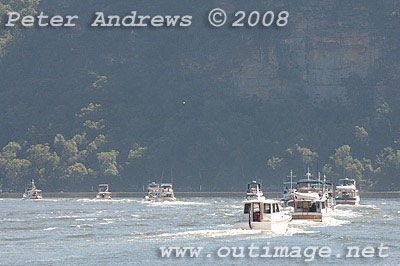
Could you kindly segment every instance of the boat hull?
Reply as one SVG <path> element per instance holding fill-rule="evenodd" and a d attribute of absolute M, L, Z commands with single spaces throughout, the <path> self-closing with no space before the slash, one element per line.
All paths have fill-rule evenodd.
<path fill-rule="evenodd" d="M 320 213 L 292 213 L 292 219 L 295 220 L 301 220 L 299 219 L 310 220 L 315 221 L 322 222 L 322 214 Z"/>
<path fill-rule="evenodd" d="M 361 200 L 358 199 L 336 199 L 336 204 L 339 205 L 339 204 L 342 205 L 359 205 L 359 201 Z"/>
<path fill-rule="evenodd" d="M 33 196 L 31 197 L 27 196 L 23 196 L 23 199 L 30 200 L 38 200 L 42 199 L 42 196 Z"/>
<path fill-rule="evenodd" d="M 103 200 L 111 200 L 111 195 L 107 193 L 108 194 L 98 194 L 96 197 L 96 199 Z"/>
<path fill-rule="evenodd" d="M 165 201 L 171 202 L 176 201 L 176 198 L 164 198 L 160 197 L 159 200 L 160 201 L 162 202 Z"/>
<path fill-rule="evenodd" d="M 275 232 L 286 231 L 288 228 L 288 224 L 291 219 L 289 218 L 286 220 L 274 222 L 252 222 L 251 225 L 251 229 L 248 222 L 239 222 L 235 224 L 235 228 L 247 230 L 263 230 Z"/>

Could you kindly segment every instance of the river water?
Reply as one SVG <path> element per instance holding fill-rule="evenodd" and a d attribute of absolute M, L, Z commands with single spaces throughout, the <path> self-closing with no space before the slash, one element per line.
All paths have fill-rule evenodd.
<path fill-rule="evenodd" d="M 327 258 L 316 257 L 306 264 L 314 265 L 398 265 L 400 261 L 400 209 L 397 198 L 375 199 L 362 199 L 361 206 L 340 206 L 321 223 L 292 221 L 287 232 L 279 234 L 257 231 L 235 229 L 233 225 L 239 218 L 242 210 L 242 198 L 211 197 L 211 198 L 199 197 L 197 198 L 182 198 L 172 203 L 148 203 L 136 198 L 116 199 L 109 201 L 69 198 L 71 199 L 46 199 L 40 200 L 0 199 L 0 265 L 140 265 L 144 264 L 175 265 L 292 265 L 305 262 L 308 257 L 303 256 L 303 252 L 308 246 L 329 247 L 334 255 Z M 250 244 L 260 248 L 259 254 L 263 254 L 267 247 L 287 246 L 291 250 L 298 245 L 302 250 L 302 258 L 251 257 L 246 251 Z M 185 257 L 181 258 L 161 256 L 161 247 L 203 247 L 202 253 L 196 258 Z M 361 250 L 369 246 L 376 248 L 382 244 L 387 248 L 380 253 L 387 257 L 379 257 L 377 249 L 372 258 L 357 257 L 345 258 L 349 246 L 358 246 Z M 245 247 L 244 257 L 233 258 L 233 247 Z M 226 258 L 218 257 L 228 254 L 227 248 L 231 251 Z"/>

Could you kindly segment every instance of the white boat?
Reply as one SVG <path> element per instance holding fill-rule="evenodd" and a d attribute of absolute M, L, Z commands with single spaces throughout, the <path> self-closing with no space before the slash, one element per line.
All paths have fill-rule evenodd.
<path fill-rule="evenodd" d="M 34 179 L 32 179 L 31 184 L 30 184 L 25 187 L 25 191 L 23 195 L 23 199 L 42 199 L 42 191 L 37 189 L 35 183 L 34 184 Z"/>
<path fill-rule="evenodd" d="M 288 223 L 291 221 L 292 217 L 288 211 L 282 211 L 279 205 L 279 201 L 275 200 L 267 199 L 255 199 L 251 200 L 244 200 L 244 208 L 241 221 L 240 221 L 235 224 L 235 228 L 246 229 L 264 230 L 277 232 L 282 231 L 286 231 L 288 227 Z"/>
<path fill-rule="evenodd" d="M 337 204 L 358 205 L 360 201 L 359 191 L 357 189 L 356 185 L 356 181 L 353 179 L 346 178 L 340 180 L 340 185 L 336 187 L 336 197 L 335 199 Z"/>
<path fill-rule="evenodd" d="M 153 182 L 147 185 L 147 191 L 145 196 L 145 200 L 148 201 L 156 201 L 158 200 L 159 192 L 159 184 L 154 182 Z"/>
<path fill-rule="evenodd" d="M 108 184 L 99 184 L 98 191 L 97 196 L 96 194 L 96 199 L 109 200 L 111 200 L 111 191 L 110 193 Z"/>
<path fill-rule="evenodd" d="M 292 218 L 293 220 L 297 219 L 301 219 L 317 221 L 322 222 L 324 214 L 328 213 L 329 212 L 327 206 L 326 200 L 318 199 L 315 200 L 305 199 L 294 200 L 294 209 L 292 214 Z"/>
<path fill-rule="evenodd" d="M 276 232 L 282 231 L 286 231 L 288 227 L 288 223 L 291 221 L 292 217 L 288 211 L 282 211 L 279 205 L 279 201 L 270 199 L 265 199 L 261 190 L 261 185 L 254 181 L 248 185 L 248 189 L 247 193 L 246 198 L 243 203 L 244 205 L 242 216 L 240 221 L 235 224 L 235 228 L 246 229 L 264 230 Z"/>
<path fill-rule="evenodd" d="M 161 184 L 158 196 L 159 201 L 175 201 L 176 199 L 174 196 L 174 192 L 172 186 L 172 184 L 166 183 L 162 184 Z"/>
<path fill-rule="evenodd" d="M 322 221 L 324 215 L 333 211 L 335 206 L 334 202 L 331 196 L 332 191 L 329 188 L 326 181 L 326 177 L 324 177 L 324 182 L 317 180 L 311 179 L 311 175 L 309 169 L 306 175 L 306 179 L 299 180 L 297 183 L 297 190 L 294 194 L 293 208 L 292 219 L 304 219 L 318 221 Z"/>

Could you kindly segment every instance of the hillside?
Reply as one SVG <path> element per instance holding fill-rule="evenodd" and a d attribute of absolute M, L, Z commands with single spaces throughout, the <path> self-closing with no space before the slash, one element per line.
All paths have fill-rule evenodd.
<path fill-rule="evenodd" d="M 1 0 L 0 12 L 5 13 L 4 4 L 9 3 L 13 9 L 31 13 L 33 9 L 51 14 L 79 14 L 78 26 L 70 28 L 52 28 L 14 29 L 6 40 L 6 28 L 1 27 L 0 57 L 0 179 L 5 191 L 20 191 L 33 176 L 41 188 L 48 191 L 87 191 L 100 182 L 109 182 L 115 191 L 139 191 L 149 180 L 172 181 L 178 190 L 198 190 L 201 184 L 203 190 L 240 191 L 250 179 L 259 178 L 271 190 L 278 190 L 291 168 L 299 178 L 309 166 L 315 175 L 320 172 L 335 182 L 344 176 L 357 178 L 364 190 L 400 190 L 400 89 L 400 27 L 400 3 L 369 1 L 255 1 L 243 3 L 236 1 L 137 1 L 55 1 L 26 1 L 26 7 L 17 2 Z M 291 15 L 288 26 L 283 28 L 212 28 L 206 25 L 207 12 L 216 6 L 228 10 L 260 10 L 261 5 L 266 10 L 288 10 Z M 147 14 L 193 14 L 193 26 L 186 28 L 90 28 L 89 23 L 97 10 L 122 15 L 134 10 Z"/>

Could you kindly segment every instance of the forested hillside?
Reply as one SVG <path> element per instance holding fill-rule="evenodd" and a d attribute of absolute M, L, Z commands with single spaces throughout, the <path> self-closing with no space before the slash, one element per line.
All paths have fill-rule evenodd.
<path fill-rule="evenodd" d="M 257 179 L 263 182 L 267 190 L 278 190 L 291 169 L 301 178 L 309 166 L 315 176 L 319 171 L 335 183 L 344 176 L 357 178 L 364 190 L 400 190 L 400 3 L 393 1 L 250 1 L 131 1 L 79 0 L 61 1 L 44 0 L 38 1 L 0 0 L 0 147 L 0 180 L 4 191 L 22 192 L 25 183 L 34 177 L 40 188 L 46 191 L 87 191 L 101 182 L 109 183 L 114 191 L 138 191 L 150 180 L 172 181 L 177 190 L 198 190 L 201 184 L 203 190 L 242 191 L 249 180 Z M 212 28 L 206 25 L 207 12 L 216 6 L 229 10 L 288 10 L 290 14 L 289 26 L 282 28 Z M 94 13 L 100 10 L 111 14 L 126 15 L 133 9 L 144 14 L 193 14 L 193 26 L 185 28 L 90 28 L 89 23 Z M 43 11 L 50 14 L 79 15 L 78 26 L 69 28 L 3 28 L 5 13 L 11 9 L 27 14 Z"/>

